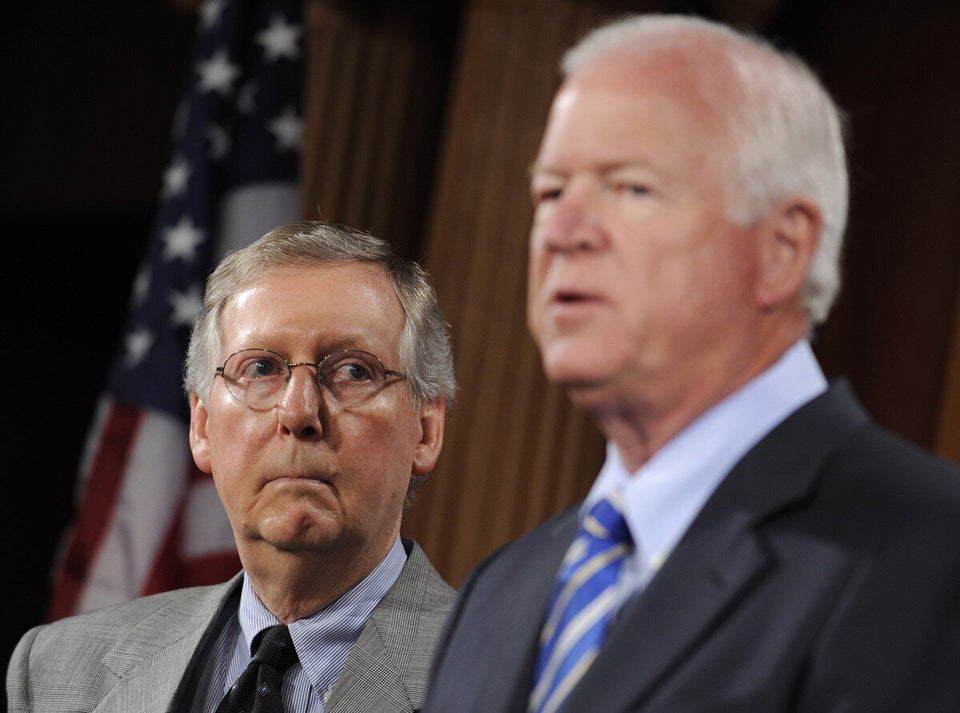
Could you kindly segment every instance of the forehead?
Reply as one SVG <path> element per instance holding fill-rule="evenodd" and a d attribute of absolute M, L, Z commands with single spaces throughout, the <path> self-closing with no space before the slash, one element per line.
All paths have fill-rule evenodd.
<path fill-rule="evenodd" d="M 615 52 L 594 60 L 568 77 L 554 99 L 537 162 L 587 159 L 600 163 L 644 158 L 648 154 L 660 154 L 666 149 L 684 153 L 703 152 L 708 144 L 713 154 L 726 135 L 722 97 L 726 91 L 721 82 L 710 80 L 701 68 L 696 52 L 659 49 L 641 52 Z"/>
<path fill-rule="evenodd" d="M 226 340 L 254 341 L 265 338 L 315 341 L 332 340 L 338 343 L 356 341 L 355 346 L 393 346 L 399 338 L 404 322 L 404 312 L 391 280 L 381 268 L 363 263 L 345 263 L 307 266 L 287 266 L 270 270 L 234 295 L 225 305 L 222 316 L 222 334 Z"/>

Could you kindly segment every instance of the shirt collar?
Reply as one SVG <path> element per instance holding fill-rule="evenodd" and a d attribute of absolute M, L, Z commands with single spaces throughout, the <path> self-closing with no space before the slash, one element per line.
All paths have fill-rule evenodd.
<path fill-rule="evenodd" d="M 406 562 L 407 555 L 399 536 L 385 559 L 367 576 L 329 605 L 312 615 L 291 623 L 289 628 L 300 663 L 315 690 L 324 691 L 331 687 L 338 677 L 349 654 L 373 610 L 396 581 Z M 262 604 L 245 572 L 238 614 L 242 635 L 249 648 L 255 636 L 263 629 L 278 623 L 278 619 Z"/>
<path fill-rule="evenodd" d="M 614 489 L 622 490 L 626 506 L 625 516 L 637 547 L 638 566 L 648 579 L 664 561 L 723 478 L 744 455 L 769 432 L 800 406 L 826 390 L 827 383 L 808 341 L 804 338 L 790 348 L 774 365 L 701 415 L 657 452 L 636 473 L 630 473 L 624 466 L 614 445 L 608 442 L 606 461 L 581 510 L 582 517 L 596 501 Z"/>

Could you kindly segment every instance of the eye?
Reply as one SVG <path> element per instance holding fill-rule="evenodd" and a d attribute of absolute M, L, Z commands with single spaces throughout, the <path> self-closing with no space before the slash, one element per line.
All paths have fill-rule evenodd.
<path fill-rule="evenodd" d="M 613 184 L 613 189 L 618 193 L 637 196 L 649 195 L 651 189 L 646 184 L 635 182 L 617 182 Z"/>
<path fill-rule="evenodd" d="M 372 356 L 368 357 L 358 352 L 347 352 L 333 359 L 330 364 L 325 364 L 323 370 L 323 380 L 330 384 L 352 384 L 376 382 L 380 380 L 378 376 L 381 372 Z"/>
<path fill-rule="evenodd" d="M 277 358 L 267 355 L 258 355 L 246 358 L 239 366 L 239 377 L 249 381 L 254 381 L 286 376 L 286 365 Z"/>
<path fill-rule="evenodd" d="M 534 193 L 533 200 L 534 204 L 537 204 L 558 199 L 561 195 L 561 188 L 554 188 L 552 189 L 539 191 Z"/>
<path fill-rule="evenodd" d="M 342 375 L 342 380 L 357 381 L 365 381 L 370 379 L 371 375 L 368 367 L 363 364 L 354 362 L 342 365 L 337 371 Z"/>
<path fill-rule="evenodd" d="M 545 202 L 554 201 L 561 197 L 564 185 L 562 181 L 557 177 L 551 176 L 535 176 L 531 182 L 530 190 L 532 202 L 535 206 Z"/>

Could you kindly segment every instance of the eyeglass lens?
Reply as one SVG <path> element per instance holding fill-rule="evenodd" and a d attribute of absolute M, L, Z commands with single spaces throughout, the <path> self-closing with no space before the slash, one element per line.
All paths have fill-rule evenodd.
<path fill-rule="evenodd" d="M 290 364 L 280 355 L 269 350 L 247 349 L 235 353 L 226 360 L 221 371 L 227 388 L 232 396 L 255 410 L 268 410 L 278 403 L 295 366 L 311 366 L 317 369 L 317 383 L 326 388 L 336 402 L 344 406 L 359 406 L 372 399 L 385 385 L 386 371 L 381 361 L 375 356 L 364 351 L 350 350 L 332 353 L 323 359 L 319 364 L 307 363 Z"/>

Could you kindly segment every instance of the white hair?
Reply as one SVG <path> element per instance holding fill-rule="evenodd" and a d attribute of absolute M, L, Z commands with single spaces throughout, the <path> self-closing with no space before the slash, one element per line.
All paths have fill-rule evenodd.
<path fill-rule="evenodd" d="M 731 219 L 743 224 L 751 221 L 777 201 L 788 196 L 802 196 L 819 206 L 823 222 L 819 245 L 804 288 L 804 305 L 812 327 L 825 320 L 840 288 L 840 262 L 847 217 L 849 191 L 841 112 L 811 69 L 799 57 L 776 48 L 764 39 L 696 16 L 650 14 L 627 17 L 593 30 L 565 54 L 560 65 L 565 77 L 612 53 L 628 52 L 640 55 L 666 49 L 687 56 L 701 95 L 711 103 L 726 122 L 735 143 L 734 162 L 735 193 L 728 208 Z M 711 61 L 703 62 L 703 50 L 709 48 Z"/>

